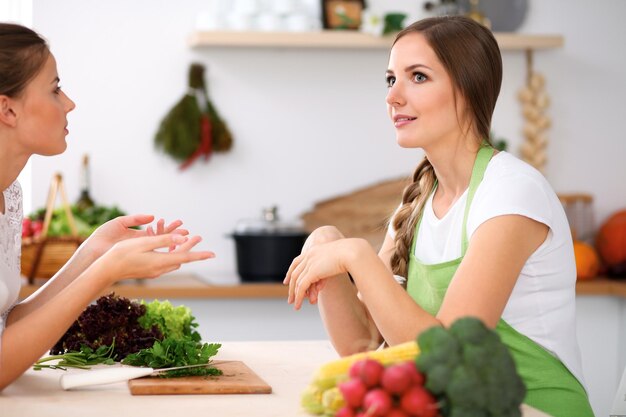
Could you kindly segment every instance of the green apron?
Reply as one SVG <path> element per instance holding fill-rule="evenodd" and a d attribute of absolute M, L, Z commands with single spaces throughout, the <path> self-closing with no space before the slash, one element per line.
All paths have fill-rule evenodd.
<path fill-rule="evenodd" d="M 532 340 L 516 331 L 500 318 L 496 330 L 504 344 L 508 347 L 515 361 L 518 372 L 526 384 L 527 392 L 524 403 L 555 417 L 594 417 L 590 406 L 586 392 L 580 383 L 560 361 Z M 457 259 L 437 264 L 423 264 L 415 256 L 415 244 L 421 222 L 421 217 L 417 224 L 410 254 L 407 285 L 408 294 L 429 314 L 436 315 L 440 308 L 449 285 L 466 252 L 468 245 L 466 226 L 469 209 L 476 191 L 482 179 L 493 152 L 493 148 L 483 145 L 479 150 L 475 161 L 469 186 L 462 230 L 461 256 Z"/>

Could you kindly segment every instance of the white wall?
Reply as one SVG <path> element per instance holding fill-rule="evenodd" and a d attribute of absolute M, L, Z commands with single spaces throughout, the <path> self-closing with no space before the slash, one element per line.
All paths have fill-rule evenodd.
<path fill-rule="evenodd" d="M 205 237 L 204 247 L 213 249 L 219 256 L 212 262 L 186 267 L 209 278 L 235 274 L 234 243 L 225 236 L 240 218 L 255 217 L 263 206 L 278 204 L 285 218 L 294 218 L 311 208 L 313 203 L 383 179 L 410 173 L 421 153 L 398 149 L 385 114 L 383 73 L 386 68 L 387 51 L 244 49 L 209 48 L 191 51 L 186 42 L 197 13 L 207 6 L 203 0 L 179 2 L 147 0 L 126 1 L 62 0 L 51 1 L 33 0 L 33 27 L 48 38 L 58 62 L 63 87 L 79 107 L 69 116 L 69 147 L 65 154 L 50 158 L 33 158 L 33 205 L 43 206 L 50 177 L 57 170 L 64 172 L 71 199 L 78 194 L 77 174 L 83 152 L 91 154 L 93 195 L 102 204 L 117 204 L 127 212 L 148 212 L 170 219 L 181 217 L 192 231 Z M 565 48 L 535 53 L 536 68 L 546 75 L 553 102 L 550 111 L 555 125 L 550 132 L 548 178 L 558 192 L 582 191 L 595 194 L 597 218 L 603 220 L 610 212 L 626 206 L 622 182 L 626 175 L 626 143 L 620 119 L 624 112 L 626 53 L 626 27 L 620 23 L 626 12 L 626 1 L 606 0 L 592 4 L 582 1 L 548 0 L 533 1 L 522 32 L 564 34 Z M 161 118 L 185 91 L 187 69 L 192 60 L 207 64 L 210 95 L 235 134 L 235 149 L 229 154 L 215 155 L 208 164 L 197 164 L 182 174 L 171 160 L 153 150 L 153 137 Z M 494 132 L 508 139 L 513 152 L 519 147 L 522 121 L 515 95 L 524 81 L 525 60 L 521 52 L 504 52 L 505 79 L 494 119 Z M 420 12 L 414 1 L 394 3 L 415 15 Z"/>

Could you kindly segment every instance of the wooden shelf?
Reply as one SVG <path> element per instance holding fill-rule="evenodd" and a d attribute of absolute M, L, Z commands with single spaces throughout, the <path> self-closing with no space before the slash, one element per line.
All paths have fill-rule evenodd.
<path fill-rule="evenodd" d="M 596 278 L 588 281 L 578 281 L 576 285 L 576 291 L 577 295 L 611 295 L 626 298 L 626 279 L 618 280 L 613 280 L 605 278 Z"/>
<path fill-rule="evenodd" d="M 102 293 L 102 295 L 107 294 L 113 291 L 118 295 L 133 299 L 166 299 L 187 298 L 220 299 L 287 299 L 288 288 L 280 283 L 251 283 L 227 285 L 211 285 L 204 282 L 192 275 L 180 275 L 165 276 L 151 280 L 132 280 L 117 284 Z M 598 278 L 588 281 L 579 281 L 576 285 L 576 293 L 583 296 L 592 295 L 626 297 L 626 280 L 611 280 L 604 278 Z M 44 281 L 29 285 L 23 285 L 20 292 L 20 298 L 23 299 L 36 291 Z"/>
<path fill-rule="evenodd" d="M 192 33 L 189 39 L 189 43 L 192 48 L 211 47 L 295 48 L 302 49 L 307 48 L 354 49 L 388 49 L 392 44 L 393 36 L 378 37 L 360 32 L 348 31 L 328 31 L 314 32 L 250 32 L 228 31 L 199 31 Z M 494 33 L 496 38 L 502 50 L 523 50 L 546 49 L 562 47 L 565 39 L 560 35 L 536 35 L 509 33 Z"/>
<path fill-rule="evenodd" d="M 251 283 L 231 285 L 211 285 L 201 281 L 192 275 L 181 275 L 174 276 L 163 276 L 156 279 L 144 280 L 131 280 L 116 284 L 105 291 L 101 295 L 114 292 L 118 295 L 132 299 L 166 299 L 187 298 L 222 299 L 287 299 L 288 288 L 280 283 Z M 20 292 L 20 298 L 23 299 L 35 292 L 43 282 L 37 282 L 33 285 L 23 285 Z"/>

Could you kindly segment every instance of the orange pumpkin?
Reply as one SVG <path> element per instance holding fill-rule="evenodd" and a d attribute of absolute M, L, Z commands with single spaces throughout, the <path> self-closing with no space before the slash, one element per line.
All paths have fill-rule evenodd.
<path fill-rule="evenodd" d="M 596 247 L 604 262 L 610 267 L 626 262 L 626 210 L 622 210 L 612 215 L 602 226 L 598 232 L 596 239 Z"/>
<path fill-rule="evenodd" d="M 597 276 L 601 265 L 599 257 L 593 246 L 581 241 L 574 241 L 574 251 L 576 263 L 577 279 L 582 280 L 588 280 Z"/>

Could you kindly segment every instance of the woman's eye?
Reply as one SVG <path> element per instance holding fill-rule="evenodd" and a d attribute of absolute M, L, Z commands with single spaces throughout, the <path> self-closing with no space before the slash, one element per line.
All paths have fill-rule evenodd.
<path fill-rule="evenodd" d="M 62 88 L 60 85 L 58 86 L 54 89 L 54 93 L 57 94 L 59 94 Z"/>
<path fill-rule="evenodd" d="M 386 76 L 386 83 L 387 87 L 391 87 L 395 84 L 396 78 L 393 76 Z"/>
<path fill-rule="evenodd" d="M 422 83 L 426 81 L 427 79 L 427 78 L 423 73 L 417 72 L 413 74 L 413 80 L 418 83 Z"/>

